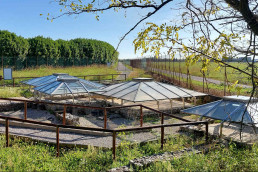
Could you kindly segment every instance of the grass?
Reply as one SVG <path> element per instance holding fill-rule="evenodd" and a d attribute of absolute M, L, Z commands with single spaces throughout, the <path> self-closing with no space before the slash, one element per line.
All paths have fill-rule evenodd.
<path fill-rule="evenodd" d="M 239 89 L 236 87 L 230 87 L 226 86 L 226 91 L 227 93 L 230 92 L 232 96 L 233 95 L 250 95 L 250 94 L 252 90 L 251 88 L 243 88 Z M 218 90 L 222 92 L 224 91 L 224 84 L 216 85 L 218 84 L 209 83 L 208 85 L 209 89 Z M 192 84 L 199 87 L 203 87 L 203 83 L 202 82 L 191 80 Z M 207 87 L 205 83 L 205 91 Z"/>
<path fill-rule="evenodd" d="M 225 146 L 220 147 L 216 150 L 212 151 L 207 154 L 191 154 L 187 155 L 183 158 L 179 159 L 175 159 L 172 161 L 161 162 L 157 162 L 153 164 L 145 169 L 138 170 L 140 171 L 233 171 L 231 172 L 240 171 L 257 171 L 258 167 L 258 148 L 256 145 L 251 148 L 246 147 L 238 148 L 234 143 L 230 143 L 229 147 L 223 147 Z"/>
<path fill-rule="evenodd" d="M 112 150 L 91 147 L 85 148 L 75 148 L 71 149 L 65 148 L 61 149 L 61 156 L 58 158 L 56 158 L 55 153 L 55 146 L 51 146 L 47 144 L 36 142 L 25 142 L 17 138 L 11 139 L 11 147 L 5 148 L 5 137 L 0 135 L 0 167 L 1 171 L 106 171 L 111 168 L 127 165 L 129 162 L 129 160 L 139 157 L 151 155 L 157 153 L 161 153 L 167 151 L 175 151 L 183 149 L 185 147 L 190 147 L 194 144 L 199 144 L 204 142 L 204 139 L 201 138 L 197 140 L 187 136 L 183 136 L 177 135 L 170 138 L 164 146 L 164 150 L 160 150 L 160 143 L 148 143 L 142 146 L 138 144 L 129 145 L 126 141 L 122 142 L 122 147 L 117 149 L 117 158 L 114 162 L 112 159 Z"/>
<path fill-rule="evenodd" d="M 164 146 L 164 150 L 160 150 L 160 142 L 148 143 L 141 146 L 137 144 L 129 145 L 129 143 L 125 141 L 121 144 L 122 146 L 117 149 L 117 158 L 114 162 L 112 159 L 112 150 L 92 147 L 84 148 L 61 148 L 61 155 L 58 159 L 55 155 L 55 146 L 42 143 L 29 141 L 25 142 L 17 138 L 11 139 L 11 147 L 5 148 L 5 138 L 2 134 L 0 137 L 0 167 L 1 171 L 106 171 L 112 168 L 127 165 L 129 161 L 135 158 L 161 153 L 168 151 L 177 151 L 187 147 L 191 147 L 195 145 L 204 143 L 204 139 L 201 138 L 197 139 L 191 136 L 180 135 L 172 136 L 169 138 Z M 156 162 L 145 168 L 135 169 L 138 171 L 217 171 L 256 171 L 258 168 L 258 146 L 254 145 L 253 147 L 239 147 L 232 143 L 231 142 L 227 148 L 223 145 L 218 145 L 216 149 L 211 151 L 207 154 L 187 154 L 183 157 L 179 159 L 176 158 L 171 161 Z"/>
<path fill-rule="evenodd" d="M 50 66 L 46 67 L 47 66 L 42 66 L 38 68 L 32 68 L 21 70 L 13 71 L 13 77 L 39 77 L 53 74 L 54 73 L 67 73 L 70 75 L 76 76 L 85 75 L 107 74 L 117 74 L 115 67 L 108 67 L 105 65 L 92 65 L 90 66 L 86 66 L 62 67 L 54 67 Z M 3 70 L 1 70 L 0 75 L 3 75 Z"/>
<path fill-rule="evenodd" d="M 145 70 L 138 68 L 132 68 L 131 66 L 124 64 L 128 69 L 132 69 L 132 70 L 128 77 L 127 76 L 127 80 L 133 80 L 131 79 L 141 77 L 146 78 L 151 78 L 151 75 L 146 72 Z"/>
<path fill-rule="evenodd" d="M 239 82 L 239 84 L 244 84 L 251 85 L 251 82 L 249 77 L 244 74 L 241 74 L 235 70 L 231 68 L 227 67 L 226 71 L 227 75 L 227 78 L 229 82 L 234 82 L 238 80 Z M 218 65 L 215 63 L 213 62 L 212 61 L 208 67 L 207 66 L 208 70 L 206 74 L 206 77 L 222 81 L 224 81 L 225 72 L 225 68 L 223 67 L 217 70 L 216 69 Z M 186 62 L 174 62 L 174 71 L 173 69 L 173 65 L 172 61 L 169 65 L 169 62 L 158 62 L 158 64 L 154 63 L 156 64 L 152 66 L 156 66 L 159 68 L 165 69 L 165 67 L 168 71 L 170 64 L 170 70 L 179 73 L 180 71 L 185 74 L 187 73 L 187 67 L 185 63 Z M 201 63 L 195 63 L 197 64 L 190 65 L 189 70 L 190 74 L 194 76 L 198 76 L 202 77 L 203 75 L 201 72 Z M 237 67 L 245 71 L 246 71 L 247 64 L 246 63 L 230 62 L 229 63 L 229 64 L 235 67 Z"/>
<path fill-rule="evenodd" d="M 115 68 L 116 67 L 108 67 L 105 65 L 90 65 L 92 66 L 87 66 L 63 67 L 41 66 L 38 68 L 32 68 L 21 70 L 13 71 L 13 77 L 40 77 L 44 76 L 51 75 L 54 73 L 68 73 L 69 75 L 76 76 L 95 75 L 117 74 L 119 74 L 118 73 Z M 99 78 L 98 76 L 94 77 L 90 76 L 85 78 L 85 79 L 92 80 L 98 80 Z M 112 79 L 112 75 L 108 76 L 103 76 L 99 79 Z M 19 82 L 27 79 L 15 79 L 15 84 L 19 84 Z M 12 84 L 13 81 L 5 81 L 5 84 Z M 3 70 L 1 70 L 0 75 L 3 75 Z"/>
<path fill-rule="evenodd" d="M 241 88 L 230 86 L 226 86 L 226 90 L 227 94 L 229 91 L 231 94 L 242 95 L 250 95 L 250 92 L 253 90 L 250 88 Z M 217 92 L 223 92 L 224 90 L 224 84 L 217 84 L 209 83 L 208 86 L 209 89 L 214 91 Z M 199 81 L 193 80 L 191 80 L 191 86 L 192 84 L 194 88 L 195 87 L 201 88 L 200 91 L 202 91 L 203 84 L 204 83 Z M 186 83 L 188 79 L 180 77 L 180 81 Z M 179 77 L 175 76 L 174 75 L 174 79 L 178 81 L 179 81 Z M 172 78 L 172 76 L 164 73 L 162 75 L 168 76 Z M 207 87 L 206 82 L 204 86 L 204 87 L 207 92 Z"/>
<path fill-rule="evenodd" d="M 90 65 L 92 66 L 78 67 L 50 67 L 52 66 L 46 67 L 40 67 L 36 69 L 35 68 L 16 71 L 13 71 L 13 77 L 39 77 L 53 74 L 54 73 L 67 73 L 74 76 L 92 75 L 111 74 L 116 74 L 118 73 L 115 68 L 116 67 L 108 67 L 105 65 Z M 26 91 L 27 89 L 28 88 L 10 87 L 1 87 L 0 90 L 0 97 L 2 98 L 15 97 L 19 97 L 23 96 L 28 97 L 31 95 Z M 3 81 L 2 79 L 1 84 L 2 84 L 11 85 L 12 85 L 13 81 Z M 87 77 L 84 79 L 93 80 L 97 80 L 100 78 L 98 77 Z M 18 85 L 21 81 L 26 79 L 15 79 L 15 85 Z M 104 76 L 106 77 L 102 77 L 99 79 L 112 79 L 112 76 Z M 0 75 L 3 75 L 2 70 L 0 70 Z"/>
<path fill-rule="evenodd" d="M 28 91 L 28 88 L 26 87 L 0 87 L 0 97 L 3 98 L 18 97 L 28 97 L 26 98 L 32 97 L 32 93 Z"/>

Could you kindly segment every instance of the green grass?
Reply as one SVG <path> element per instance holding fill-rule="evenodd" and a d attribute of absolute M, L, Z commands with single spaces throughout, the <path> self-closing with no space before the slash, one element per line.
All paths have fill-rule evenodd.
<path fill-rule="evenodd" d="M 28 88 L 26 87 L 13 87 L 15 88 L 11 87 L 0 87 L 0 97 L 3 98 L 18 97 L 28 97 L 26 98 L 32 97 L 32 93 L 28 91 Z"/>
<path fill-rule="evenodd" d="M 212 151 L 205 155 L 203 154 L 190 154 L 180 159 L 175 159 L 172 161 L 161 162 L 157 162 L 145 169 L 141 169 L 138 171 L 233 171 L 231 172 L 240 171 L 257 171 L 258 167 L 258 147 L 254 146 L 251 148 L 244 147 L 238 148 L 235 144 L 231 143 L 228 148 L 224 147 L 221 147 L 216 150 Z"/>
<path fill-rule="evenodd" d="M 0 167 L 1 171 L 105 171 L 111 168 L 127 165 L 129 162 L 129 160 L 139 157 L 151 155 L 157 153 L 161 153 L 165 151 L 174 151 L 183 149 L 185 147 L 190 147 L 194 144 L 200 144 L 204 142 L 204 139 L 201 138 L 196 140 L 190 137 L 186 136 L 172 136 L 164 146 L 164 150 L 160 150 L 160 143 L 148 143 L 142 146 L 138 144 L 129 145 L 126 141 L 122 142 L 122 147 L 117 148 L 117 158 L 114 162 L 112 159 L 112 150 L 91 147 L 85 148 L 61 149 L 61 156 L 58 158 L 56 157 L 55 146 L 50 146 L 46 144 L 37 142 L 30 142 L 32 141 L 25 142 L 21 140 L 16 138 L 11 141 L 11 147 L 5 148 L 5 137 L 0 135 Z"/>
<path fill-rule="evenodd" d="M 153 77 L 144 70 L 139 68 L 133 68 L 130 66 L 126 64 L 124 64 L 127 68 L 132 70 L 128 77 L 127 76 L 127 80 L 132 80 L 134 78 L 138 78 L 140 77 L 145 78 L 149 78 Z"/>
<path fill-rule="evenodd" d="M 92 65 L 90 66 L 83 66 L 77 67 L 79 66 L 71 67 L 53 67 L 49 66 L 49 67 L 42 66 L 38 68 L 34 68 L 21 70 L 13 71 L 13 77 L 40 77 L 44 76 L 51 75 L 54 73 L 68 73 L 69 75 L 76 76 L 95 75 L 117 74 L 119 74 L 118 73 L 115 68 L 116 67 L 108 67 L 105 65 Z M 99 80 L 98 76 L 93 77 L 89 76 L 84 79 L 91 80 Z M 111 75 L 109 76 L 104 76 L 100 77 L 101 80 L 106 79 L 111 79 L 112 77 Z M 19 84 L 19 82 L 27 79 L 15 79 L 15 84 Z M 5 84 L 12 84 L 13 81 L 5 81 Z M 3 70 L 1 70 L 0 75 L 3 75 Z M 1 85 L 4 82 L 2 81 Z M 115 80 L 115 75 L 114 78 Z"/>
<path fill-rule="evenodd" d="M 249 77 L 244 74 L 241 74 L 235 70 L 231 68 L 227 67 L 226 72 L 227 70 L 227 78 L 229 82 L 234 82 L 238 80 L 239 84 L 244 84 L 251 85 L 251 82 Z M 170 70 L 179 73 L 181 68 L 181 72 L 185 74 L 187 73 L 187 67 L 185 63 L 186 62 L 174 62 L 174 70 L 173 69 L 173 64 L 171 61 L 170 64 L 167 62 L 159 62 L 156 64 L 153 63 L 153 66 L 157 66 L 159 68 L 165 69 L 169 70 L 169 65 L 170 65 Z M 208 67 L 207 66 L 208 70 L 206 74 L 206 77 L 222 81 L 224 81 L 225 72 L 225 68 L 223 67 L 222 67 L 218 70 L 214 70 L 216 69 L 218 65 L 215 63 L 213 62 L 212 61 Z M 193 65 L 190 65 L 189 70 L 190 74 L 194 76 L 198 76 L 202 77 L 203 75 L 200 70 L 201 70 L 201 63 L 197 63 Z M 245 71 L 246 71 L 247 64 L 246 63 L 230 62 L 229 63 L 229 64 L 235 67 L 237 67 Z"/>
<path fill-rule="evenodd" d="M 16 71 L 13 71 L 13 77 L 38 77 L 50 75 L 54 73 L 67 73 L 74 76 L 92 75 L 118 74 L 118 73 L 115 68 L 116 67 L 108 67 L 105 65 L 90 65 L 92 66 L 78 67 L 64 67 L 66 68 L 60 67 L 40 67 L 36 69 L 35 68 Z M 16 88 L 8 87 L 0 87 L 0 97 L 2 98 L 15 97 L 20 97 L 25 95 L 25 97 L 29 97 L 30 93 L 26 92 L 27 88 L 20 88 L 14 87 Z M 3 81 L 5 85 L 9 85 L 9 86 L 13 84 L 12 80 L 5 81 L 1 80 L 1 85 L 3 85 Z M 87 77 L 84 79 L 91 80 L 98 80 L 99 78 L 100 77 Z M 108 76 L 104 76 L 99 79 L 103 80 L 104 79 L 112 79 L 112 75 Z M 23 80 L 27 80 L 25 79 L 15 79 L 15 85 L 17 85 Z M 0 75 L 4 74 L 1 72 L 4 70 L 0 70 Z M 115 75 L 114 78 L 115 80 Z"/>
<path fill-rule="evenodd" d="M 160 150 L 160 143 L 148 143 L 141 146 L 137 144 L 129 145 L 129 142 L 124 141 L 121 147 L 116 150 L 117 159 L 113 162 L 112 158 L 112 150 L 92 147 L 84 148 L 62 148 L 60 157 L 56 158 L 55 146 L 51 146 L 43 143 L 29 141 L 25 142 L 17 138 L 11 139 L 11 147 L 5 148 L 5 138 L 2 134 L 0 137 L 0 167 L 1 171 L 106 171 L 112 168 L 127 165 L 132 159 L 144 156 L 147 156 L 168 151 L 177 151 L 187 147 L 191 147 L 195 145 L 204 143 L 204 139 L 201 138 L 197 140 L 191 136 L 180 135 L 174 136 L 169 138 L 164 146 L 164 150 Z M 256 171 L 258 168 L 258 146 L 254 145 L 252 148 L 244 147 L 237 147 L 234 143 L 230 143 L 228 148 L 222 145 L 218 145 L 216 149 L 211 151 L 207 154 L 186 154 L 183 158 L 177 159 L 176 158 L 171 161 L 157 162 L 143 169 L 137 169 L 137 171 L 217 171 Z"/>
<path fill-rule="evenodd" d="M 235 94 L 244 95 L 250 95 L 250 92 L 253 90 L 250 88 L 239 88 L 231 86 L 228 87 L 226 84 L 226 92 L 229 93 L 230 91 L 231 95 Z M 214 90 L 215 92 L 219 91 L 220 92 L 224 92 L 224 84 L 216 84 L 210 83 L 209 82 L 208 87 L 210 90 Z M 194 80 L 191 80 L 191 85 L 195 86 L 193 87 L 199 87 L 202 91 L 203 83 L 204 82 Z M 180 77 L 180 81 L 186 83 L 188 79 Z M 179 77 L 175 75 L 174 78 L 175 80 L 179 81 Z M 170 75 L 163 73 L 162 75 L 168 76 L 172 78 L 172 75 Z M 204 87 L 207 92 L 207 88 L 206 81 Z M 183 63 L 182 61 L 181 63 Z M 189 82 L 190 84 L 190 81 Z"/>
<path fill-rule="evenodd" d="M 252 90 L 251 88 L 242 88 L 239 90 L 235 87 L 230 87 L 226 86 L 226 92 L 229 92 L 230 90 L 231 95 L 250 95 L 250 94 Z M 224 84 L 216 85 L 218 84 L 209 83 L 211 84 L 208 84 L 209 89 L 218 90 L 222 92 L 224 91 Z M 192 82 L 191 80 L 192 84 L 200 87 L 203 87 L 203 83 L 201 82 L 192 80 Z M 207 87 L 205 83 L 205 91 Z"/>
<path fill-rule="evenodd" d="M 52 66 L 46 67 L 47 66 L 42 66 L 38 68 L 34 68 L 21 70 L 13 71 L 13 77 L 39 77 L 53 74 L 54 73 L 67 73 L 70 75 L 76 76 L 85 75 L 107 74 L 116 74 L 117 72 L 115 68 L 116 67 L 108 67 L 105 65 L 92 65 L 90 66 L 83 66 L 77 67 L 79 66 L 71 67 L 50 67 Z M 0 75 L 3 75 L 2 69 L 0 72 Z"/>

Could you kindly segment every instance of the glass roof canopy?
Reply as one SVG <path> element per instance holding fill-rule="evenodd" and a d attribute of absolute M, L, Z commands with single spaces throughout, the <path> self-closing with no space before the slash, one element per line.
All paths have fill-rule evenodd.
<path fill-rule="evenodd" d="M 251 97 L 241 96 L 226 96 L 221 100 L 206 104 L 198 106 L 197 106 L 183 110 L 180 112 L 191 114 L 199 115 L 203 117 L 207 117 L 224 121 L 235 122 L 240 122 L 242 121 L 242 117 L 245 111 L 245 114 L 243 118 L 243 123 L 248 124 L 254 124 L 258 127 L 258 100 L 253 98 L 248 106 L 247 105 L 250 98 Z"/>
<path fill-rule="evenodd" d="M 169 99 L 181 98 L 192 97 L 201 96 L 205 96 L 206 94 L 182 88 L 176 86 L 158 82 L 152 80 L 154 79 L 150 78 L 136 78 L 132 80 L 134 81 L 120 83 L 109 86 L 103 89 L 102 92 L 96 93 L 98 94 L 109 97 L 117 98 L 133 102 L 155 101 Z"/>
<path fill-rule="evenodd" d="M 34 90 L 44 94 L 53 95 L 74 94 L 86 93 L 95 92 L 101 91 L 101 88 L 105 87 L 104 86 L 104 85 L 97 83 L 89 81 L 65 74 L 55 74 L 47 76 L 46 76 L 25 81 L 22 83 L 29 85 L 34 86 Z"/>

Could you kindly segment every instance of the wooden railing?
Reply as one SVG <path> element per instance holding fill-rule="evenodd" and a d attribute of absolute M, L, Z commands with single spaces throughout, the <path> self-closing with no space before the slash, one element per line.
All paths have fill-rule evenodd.
<path fill-rule="evenodd" d="M 9 144 L 9 121 L 16 121 L 25 123 L 41 125 L 45 126 L 54 127 L 56 128 L 56 156 L 58 157 L 60 153 L 59 146 L 59 128 L 64 128 L 72 130 L 70 131 L 77 130 L 94 131 L 107 132 L 112 133 L 113 140 L 112 138 L 113 159 L 117 158 L 116 157 L 116 137 L 117 133 L 121 132 L 138 131 L 142 131 L 156 128 L 160 128 L 161 130 L 161 149 L 163 149 L 164 141 L 164 136 L 165 134 L 164 129 L 167 127 L 194 125 L 204 124 L 206 126 L 206 130 L 205 135 L 206 143 L 208 140 L 208 121 L 193 122 L 176 116 L 147 107 L 146 106 L 137 104 L 137 105 L 120 106 L 108 107 L 100 107 L 86 106 L 71 104 L 54 103 L 46 102 L 39 102 L 27 100 L 18 99 L 0 98 L 0 100 L 4 100 L 24 102 L 24 119 L 9 117 L 4 116 L 0 116 L 0 119 L 4 119 L 5 121 L 5 125 L 6 145 L 8 148 Z M 53 124 L 36 121 L 30 120 L 27 119 L 27 103 L 36 103 L 40 104 L 41 103 L 45 104 L 58 105 L 63 105 L 65 109 L 67 107 L 72 107 L 87 108 L 104 110 L 104 128 L 82 127 L 76 126 L 66 125 L 65 120 L 63 120 L 63 124 L 62 125 L 58 124 Z M 119 108 L 135 107 L 137 106 L 141 107 L 140 108 L 140 127 L 127 128 L 121 129 L 107 129 L 107 110 Z M 145 108 L 151 110 L 160 114 L 161 118 L 161 124 L 157 125 L 147 126 L 143 126 L 143 113 L 142 109 Z M 168 116 L 174 118 L 184 121 L 183 123 L 165 124 L 164 123 L 164 116 Z M 63 119 L 65 119 L 65 115 L 64 113 L 64 117 Z"/>
<path fill-rule="evenodd" d="M 121 78 L 121 81 L 126 81 L 127 77 L 126 74 L 105 74 L 101 75 L 86 75 L 74 76 L 76 77 L 86 79 L 90 77 L 98 78 L 99 79 L 93 81 L 98 81 L 100 83 L 102 80 L 103 82 L 102 78 L 105 77 L 109 78 L 108 77 L 110 76 L 111 77 L 110 81 L 112 82 L 117 81 L 115 78 L 115 77 L 120 76 L 124 76 L 122 80 Z M 39 78 L 37 77 L 13 77 L 12 80 L 12 85 L 13 87 L 18 86 L 15 83 L 15 81 L 24 79 L 28 79 Z M 0 77 L 0 82 L 3 79 L 1 75 Z M 106 79 L 103 80 L 107 80 L 108 79 Z"/>

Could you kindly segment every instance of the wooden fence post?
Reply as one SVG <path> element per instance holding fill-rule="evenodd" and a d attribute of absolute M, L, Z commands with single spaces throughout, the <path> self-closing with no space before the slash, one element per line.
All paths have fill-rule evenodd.
<path fill-rule="evenodd" d="M 25 100 L 24 105 L 24 119 L 27 120 L 27 102 Z"/>
<path fill-rule="evenodd" d="M 108 128 L 107 127 L 107 111 L 105 107 L 104 109 L 104 129 Z"/>
<path fill-rule="evenodd" d="M 112 148 L 113 160 L 117 159 L 116 158 L 116 133 L 117 132 L 113 131 L 113 139 Z"/>
<path fill-rule="evenodd" d="M 56 129 L 56 157 L 59 157 L 59 126 L 57 126 Z"/>
<path fill-rule="evenodd" d="M 15 87 L 15 78 L 13 76 L 13 87 Z"/>
<path fill-rule="evenodd" d="M 208 122 L 206 122 L 205 125 L 206 129 L 205 136 L 206 143 L 208 143 L 208 133 L 209 135 L 208 130 Z"/>
<path fill-rule="evenodd" d="M 140 106 L 140 125 L 142 128 L 143 124 L 143 113 L 142 106 Z"/>
<path fill-rule="evenodd" d="M 64 105 L 63 114 L 63 119 L 62 124 L 65 125 L 66 125 L 66 105 Z"/>
<path fill-rule="evenodd" d="M 164 145 L 164 128 L 162 125 L 161 130 L 161 149 L 163 149 Z M 162 112 L 161 119 L 161 124 L 164 124 L 164 115 Z"/>
<path fill-rule="evenodd" d="M 9 147 L 9 120 L 10 119 L 6 118 L 5 130 L 6 134 L 6 147 Z"/>

